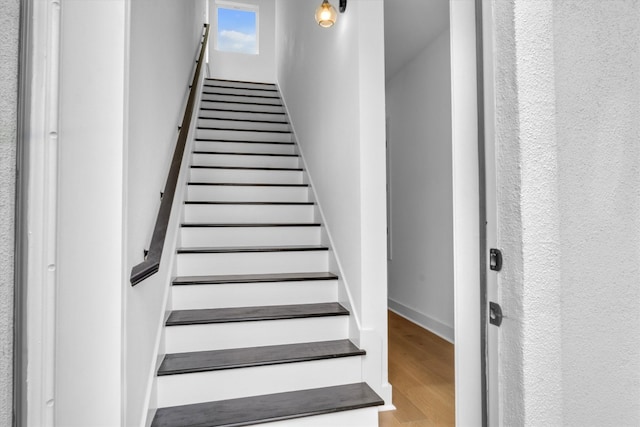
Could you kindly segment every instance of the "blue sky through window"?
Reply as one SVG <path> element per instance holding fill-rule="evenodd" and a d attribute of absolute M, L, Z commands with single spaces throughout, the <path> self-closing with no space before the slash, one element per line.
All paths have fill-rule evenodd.
<path fill-rule="evenodd" d="M 218 15 L 217 26 L 217 49 L 222 51 L 243 53 L 248 54 L 258 54 L 257 35 L 257 16 L 256 12 L 252 11 L 233 9 L 218 7 L 217 11 Z"/>

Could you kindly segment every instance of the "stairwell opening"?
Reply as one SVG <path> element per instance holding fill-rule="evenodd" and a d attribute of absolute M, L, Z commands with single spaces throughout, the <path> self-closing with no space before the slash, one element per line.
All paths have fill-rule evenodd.
<path fill-rule="evenodd" d="M 427 2 L 393 2 L 386 0 L 385 5 L 386 94 L 387 138 L 388 269 L 389 345 L 389 378 L 394 390 L 394 404 L 397 409 L 391 414 L 381 416 L 381 426 L 402 424 L 410 413 L 412 419 L 446 425 L 455 425 L 454 312 L 454 243 L 452 117 L 450 12 L 448 0 L 435 0 Z"/>

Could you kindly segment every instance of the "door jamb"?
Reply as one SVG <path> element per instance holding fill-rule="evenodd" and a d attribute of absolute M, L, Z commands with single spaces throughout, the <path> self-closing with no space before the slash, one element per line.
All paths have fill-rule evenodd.
<path fill-rule="evenodd" d="M 18 95 L 18 119 L 17 128 L 15 202 L 14 295 L 13 307 L 14 311 L 13 340 L 13 379 L 12 392 L 13 418 L 12 422 L 14 426 L 21 426 L 26 424 L 26 395 L 27 389 L 26 372 L 27 366 L 26 359 L 27 355 L 26 340 L 26 292 L 28 243 L 27 234 L 28 230 L 26 218 L 27 208 L 27 191 L 29 168 L 29 148 L 25 141 L 30 120 L 30 99 L 31 89 L 30 85 L 31 67 L 30 54 L 32 5 L 31 1 L 20 2 L 19 33 Z"/>
<path fill-rule="evenodd" d="M 485 247 L 486 243 L 486 199 L 485 186 L 483 78 L 482 69 L 482 0 L 450 0 L 452 120 L 453 211 L 454 267 L 455 369 L 456 421 L 458 425 L 487 425 L 486 360 L 486 329 L 484 325 L 486 317 L 486 271 Z"/>
<path fill-rule="evenodd" d="M 487 309 L 488 305 L 487 296 L 487 258 L 486 254 L 487 240 L 487 208 L 486 185 L 485 136 L 485 117 L 484 68 L 483 7 L 483 0 L 475 0 L 476 36 L 476 64 L 477 98 L 478 147 L 478 180 L 479 202 L 479 262 L 480 292 L 480 341 L 481 363 L 482 409 L 482 427 L 488 426 L 489 403 L 487 362 L 488 356 L 488 317 Z"/>

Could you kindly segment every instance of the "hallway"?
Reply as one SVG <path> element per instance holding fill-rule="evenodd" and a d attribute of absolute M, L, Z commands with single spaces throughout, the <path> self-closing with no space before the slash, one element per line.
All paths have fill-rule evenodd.
<path fill-rule="evenodd" d="M 393 404 L 398 408 L 394 411 L 381 412 L 379 416 L 379 427 L 412 427 L 451 426 L 455 425 L 454 386 L 454 346 L 437 336 L 394 313 L 389 310 L 389 379 L 393 387 Z"/>

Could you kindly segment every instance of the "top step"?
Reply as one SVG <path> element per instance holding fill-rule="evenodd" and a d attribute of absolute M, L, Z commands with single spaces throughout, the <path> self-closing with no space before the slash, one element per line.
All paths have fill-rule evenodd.
<path fill-rule="evenodd" d="M 228 80 L 214 79 L 205 79 L 204 86 L 210 85 L 214 85 L 222 87 L 246 88 L 253 89 L 268 89 L 277 90 L 277 86 L 272 83 L 261 83 L 241 81 Z"/>

